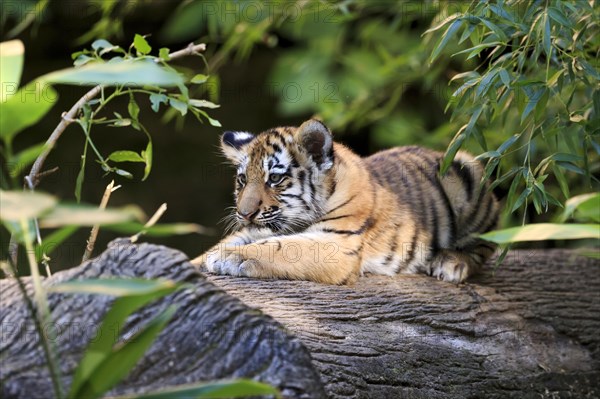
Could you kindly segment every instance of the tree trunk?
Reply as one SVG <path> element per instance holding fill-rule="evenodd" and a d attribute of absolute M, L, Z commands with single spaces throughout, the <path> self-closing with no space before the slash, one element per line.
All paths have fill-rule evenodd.
<path fill-rule="evenodd" d="M 210 275 L 207 279 L 248 305 L 260 309 L 284 325 L 308 347 L 329 396 L 333 398 L 481 398 L 600 397 L 600 262 L 561 250 L 527 251 L 512 251 L 494 274 L 491 267 L 467 284 L 457 286 L 424 276 L 362 277 L 354 287 L 341 287 L 294 281 L 266 281 Z"/>
<path fill-rule="evenodd" d="M 143 392 L 172 385 L 220 378 L 246 376 L 271 383 L 282 389 L 285 397 L 380 398 L 477 398 L 600 397 L 600 262 L 561 250 L 511 252 L 495 274 L 490 269 L 467 284 L 456 286 L 424 276 L 364 277 L 353 286 L 331 286 L 299 281 L 272 281 L 209 275 L 205 281 L 179 252 L 154 245 L 125 246 L 116 244 L 95 260 L 46 280 L 46 285 L 71 279 L 117 276 L 168 278 L 193 284 L 193 288 L 175 293 L 133 315 L 122 330 L 125 334 L 142 325 L 170 303 L 178 304 L 179 311 L 126 381 L 120 384 L 111 394 Z M 2 291 L 0 357 L 2 397 L 47 397 L 51 386 L 28 314 L 13 280 L 0 281 Z M 80 326 L 97 326 L 111 302 L 108 297 L 93 295 L 49 295 L 54 320 L 61 326 L 58 342 L 65 387 L 92 334 Z M 262 310 L 277 321 L 249 309 L 233 297 Z M 78 329 L 64 327 L 77 324 Z"/>
<path fill-rule="evenodd" d="M 64 389 L 70 386 L 72 375 L 90 340 L 100 334 L 115 334 L 121 338 L 129 336 L 170 305 L 175 303 L 177 310 L 168 325 L 134 368 L 128 378 L 108 394 L 113 395 L 141 393 L 180 384 L 236 377 L 246 377 L 269 383 L 279 388 L 286 397 L 319 398 L 324 396 L 318 373 L 313 368 L 309 353 L 299 340 L 288 334 L 281 325 L 269 317 L 249 308 L 206 281 L 181 252 L 151 244 L 131 245 L 122 240 L 113 243 L 101 256 L 74 269 L 54 274 L 43 283 L 46 287 L 69 280 L 94 278 L 131 277 L 169 279 L 190 284 L 192 288 L 181 290 L 143 308 L 128 319 L 124 326 L 117 326 L 109 331 L 98 331 L 102 318 L 112 303 L 112 298 L 102 295 L 76 294 L 49 294 L 49 305 L 58 335 L 53 341 L 59 352 L 59 359 Z M 0 376 L 2 383 L 0 394 L 1 398 L 52 398 L 52 385 L 35 329 L 15 280 L 0 280 L 1 303 L 0 312 Z M 30 279 L 25 279 L 32 298 L 32 285 Z"/>

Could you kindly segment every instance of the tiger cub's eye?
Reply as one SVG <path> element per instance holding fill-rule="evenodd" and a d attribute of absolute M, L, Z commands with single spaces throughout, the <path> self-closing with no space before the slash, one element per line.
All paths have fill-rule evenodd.
<path fill-rule="evenodd" d="M 274 174 L 270 174 L 268 179 L 270 184 L 277 184 L 281 182 L 284 176 L 285 175 L 281 174 L 273 173 Z"/>
<path fill-rule="evenodd" d="M 237 175 L 237 182 L 242 186 L 244 186 L 246 183 L 246 175 L 242 173 Z"/>

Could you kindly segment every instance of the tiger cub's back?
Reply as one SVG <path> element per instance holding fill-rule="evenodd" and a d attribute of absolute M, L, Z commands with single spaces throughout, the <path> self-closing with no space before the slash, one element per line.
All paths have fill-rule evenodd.
<path fill-rule="evenodd" d="M 480 183 L 483 172 L 482 165 L 466 152 L 459 152 L 445 175 L 440 178 L 439 171 L 443 153 L 416 146 L 405 146 L 379 152 L 364 159 L 365 164 L 376 182 L 395 194 L 399 202 L 408 207 L 417 225 L 431 232 L 431 241 L 430 245 L 432 249 L 462 249 L 474 244 L 476 240 L 473 235 L 491 230 L 496 226 L 498 218 L 498 206 L 494 195 L 487 190 L 488 182 L 480 191 Z"/>

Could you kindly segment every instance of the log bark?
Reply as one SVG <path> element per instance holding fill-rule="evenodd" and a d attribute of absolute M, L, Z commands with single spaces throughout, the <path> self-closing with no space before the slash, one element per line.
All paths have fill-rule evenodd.
<path fill-rule="evenodd" d="M 424 276 L 364 277 L 353 287 L 329 286 L 297 281 L 267 281 L 211 275 L 207 279 L 232 295 L 272 316 L 284 325 L 308 347 L 330 398 L 600 398 L 600 261 L 575 255 L 571 250 L 512 251 L 495 273 L 491 264 L 483 273 L 466 284 L 457 286 Z"/>
<path fill-rule="evenodd" d="M 600 262 L 568 251 L 555 250 L 510 252 L 504 264 L 495 271 L 490 267 L 468 283 L 457 286 L 423 276 L 363 277 L 353 286 L 331 286 L 299 281 L 273 281 L 210 275 L 205 280 L 187 261 L 183 254 L 164 247 L 145 244 L 121 248 L 113 245 L 103 255 L 75 269 L 55 275 L 44 283 L 49 285 L 70 279 L 115 276 L 159 277 L 189 282 L 195 287 L 175 294 L 131 317 L 122 331 L 132 331 L 170 303 L 178 303 L 179 311 L 127 380 L 110 394 L 141 392 L 181 383 L 236 376 L 247 376 L 271 383 L 281 388 L 285 397 L 376 398 L 600 398 Z M 0 375 L 2 379 L 2 397 L 48 397 L 50 384 L 29 318 L 13 281 L 0 281 L 2 291 L 0 357 Z M 60 324 L 97 325 L 111 302 L 108 297 L 84 295 L 72 296 L 50 295 L 53 318 Z M 65 386 L 89 339 L 89 334 L 60 334 L 58 340 Z M 236 298 L 270 316 L 248 309 Z"/>
<path fill-rule="evenodd" d="M 57 273 L 43 282 L 46 287 L 65 281 L 79 279 L 120 277 L 161 278 L 191 284 L 191 288 L 179 291 L 143 308 L 128 319 L 124 326 L 116 326 L 112 331 L 98 331 L 101 322 L 113 299 L 103 295 L 77 294 L 49 294 L 49 304 L 57 333 L 53 341 L 58 350 L 63 386 L 68 389 L 75 369 L 89 341 L 99 334 L 116 334 L 120 340 L 132 334 L 172 303 L 178 307 L 174 316 L 125 381 L 112 390 L 109 395 L 141 393 L 176 385 L 227 378 L 246 377 L 269 383 L 279 388 L 285 397 L 318 398 L 325 396 L 318 374 L 312 366 L 310 355 L 300 341 L 286 332 L 284 328 L 270 317 L 251 309 L 205 280 L 181 252 L 151 244 L 131 245 L 123 241 L 116 241 L 99 257 L 74 269 Z M 52 398 L 52 387 L 45 361 L 33 324 L 14 279 L 0 281 L 1 302 L 0 311 L 0 377 L 1 381 L 0 398 Z M 28 291 L 32 293 L 32 283 L 25 278 Z"/>

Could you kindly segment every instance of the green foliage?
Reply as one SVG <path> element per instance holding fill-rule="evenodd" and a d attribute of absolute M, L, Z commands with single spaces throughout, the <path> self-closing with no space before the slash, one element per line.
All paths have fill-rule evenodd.
<path fill-rule="evenodd" d="M 547 223 L 540 223 L 538 224 L 531 224 L 494 231 L 483 234 L 481 238 L 500 244 L 506 244 L 519 242 L 554 240 L 587 239 L 585 238 L 600 239 L 600 224 L 569 224 Z"/>
<path fill-rule="evenodd" d="M 474 2 L 467 10 L 452 15 L 427 32 L 439 36 L 431 61 L 435 61 L 450 39 L 459 36 L 470 44 L 465 50 L 454 52 L 454 56 L 480 57 L 483 61 L 477 69 L 455 75 L 450 81 L 459 83 L 448 104 L 452 111 L 452 120 L 465 122 L 454 140 L 461 138 L 459 147 L 468 140 L 475 140 L 484 152 L 478 158 L 486 162 L 486 178 L 495 174 L 497 184 L 510 185 L 506 209 L 510 212 L 526 212 L 528 204 L 532 204 L 537 213 L 547 212 L 551 205 L 561 207 L 560 194 L 568 200 L 571 189 L 581 185 L 596 189 L 598 181 L 592 174 L 599 167 L 600 109 L 600 90 L 597 57 L 600 46 L 600 27 L 596 22 L 600 16 L 600 11 L 586 2 L 568 2 L 554 1 L 543 4 L 522 1 L 506 2 Z M 454 156 L 456 148 L 451 147 L 442 166 L 442 174 Z"/>
<path fill-rule="evenodd" d="M 100 294 L 117 296 L 118 298 L 104 318 L 99 330 L 98 338 L 91 341 L 75 372 L 69 393 L 68 398 L 98 398 L 126 376 L 148 348 L 166 324 L 174 312 L 172 308 L 168 309 L 152 320 L 126 342 L 117 343 L 115 334 L 109 332 L 123 327 L 128 316 L 138 309 L 152 301 L 169 294 L 178 289 L 178 285 L 168 281 L 132 279 L 106 279 L 102 280 L 87 280 L 66 282 L 52 287 L 50 292 Z"/>

